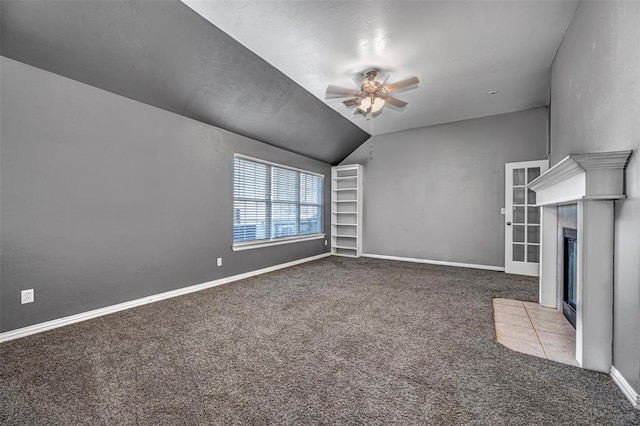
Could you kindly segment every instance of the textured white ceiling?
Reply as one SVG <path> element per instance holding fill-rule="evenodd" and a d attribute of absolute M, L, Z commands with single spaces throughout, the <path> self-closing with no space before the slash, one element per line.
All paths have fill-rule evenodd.
<path fill-rule="evenodd" d="M 555 54 L 573 15 L 578 1 L 261 1 L 226 1 L 182 0 L 187 5 L 271 64 L 367 132 L 378 134 L 549 105 L 550 69 Z M 415 75 L 422 81 L 418 88 L 397 93 L 396 97 L 410 103 L 402 112 L 387 108 L 370 122 L 343 105 L 340 100 L 325 100 L 325 88 L 330 84 L 356 88 L 352 74 L 374 67 L 389 70 L 389 83 Z M 497 95 L 488 95 L 492 90 L 500 90 Z"/>

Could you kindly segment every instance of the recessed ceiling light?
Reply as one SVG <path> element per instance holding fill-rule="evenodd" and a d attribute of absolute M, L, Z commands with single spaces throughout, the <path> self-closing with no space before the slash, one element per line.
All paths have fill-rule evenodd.
<path fill-rule="evenodd" d="M 489 95 L 495 95 L 499 93 L 499 90 L 491 90 L 493 91 L 489 91 L 488 94 Z"/>

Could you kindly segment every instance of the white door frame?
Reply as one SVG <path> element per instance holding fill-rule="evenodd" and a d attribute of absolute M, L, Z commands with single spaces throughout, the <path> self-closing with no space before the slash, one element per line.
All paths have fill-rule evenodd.
<path fill-rule="evenodd" d="M 524 162 L 508 163 L 505 164 L 505 215 L 504 219 L 505 227 L 505 272 L 515 274 L 535 276 L 539 276 L 539 263 L 513 261 L 513 210 L 513 169 L 540 167 L 540 174 L 544 173 L 549 167 L 549 160 L 537 160 Z M 528 199 L 527 191 L 525 191 L 525 200 Z M 527 184 L 527 178 L 525 173 L 525 184 Z M 526 244 L 525 246 L 525 256 L 526 254 Z"/>

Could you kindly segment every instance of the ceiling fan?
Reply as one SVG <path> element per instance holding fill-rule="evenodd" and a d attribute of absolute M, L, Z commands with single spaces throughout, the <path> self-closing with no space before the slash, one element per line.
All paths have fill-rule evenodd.
<path fill-rule="evenodd" d="M 342 102 L 348 107 L 358 106 L 356 111 L 364 115 L 368 113 L 376 114 L 387 104 L 391 105 L 398 108 L 404 108 L 408 103 L 388 95 L 389 93 L 412 86 L 416 85 L 420 82 L 417 77 L 412 77 L 393 83 L 387 85 L 386 80 L 382 83 L 375 80 L 378 74 L 378 70 L 370 70 L 364 74 L 365 80 L 361 85 L 359 90 L 345 88 L 333 85 L 327 86 L 326 95 L 327 98 L 332 98 L 353 97 Z"/>

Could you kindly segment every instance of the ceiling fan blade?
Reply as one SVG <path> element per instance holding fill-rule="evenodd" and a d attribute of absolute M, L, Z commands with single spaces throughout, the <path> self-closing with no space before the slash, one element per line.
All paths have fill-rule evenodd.
<path fill-rule="evenodd" d="M 326 97 L 350 97 L 359 96 L 360 92 L 356 90 L 352 89 L 345 88 L 333 85 L 329 85 L 326 90 Z"/>
<path fill-rule="evenodd" d="M 409 104 L 406 102 L 393 97 L 386 96 L 382 98 L 384 99 L 386 104 L 393 106 L 397 108 L 403 108 L 407 106 Z"/>
<path fill-rule="evenodd" d="M 359 98 L 355 98 L 348 100 L 342 102 L 348 107 L 359 106 L 361 102 L 361 99 Z"/>
<path fill-rule="evenodd" d="M 398 90 L 415 85 L 419 83 L 419 81 L 417 77 L 411 77 L 404 80 L 384 86 L 387 92 L 392 92 Z"/>

